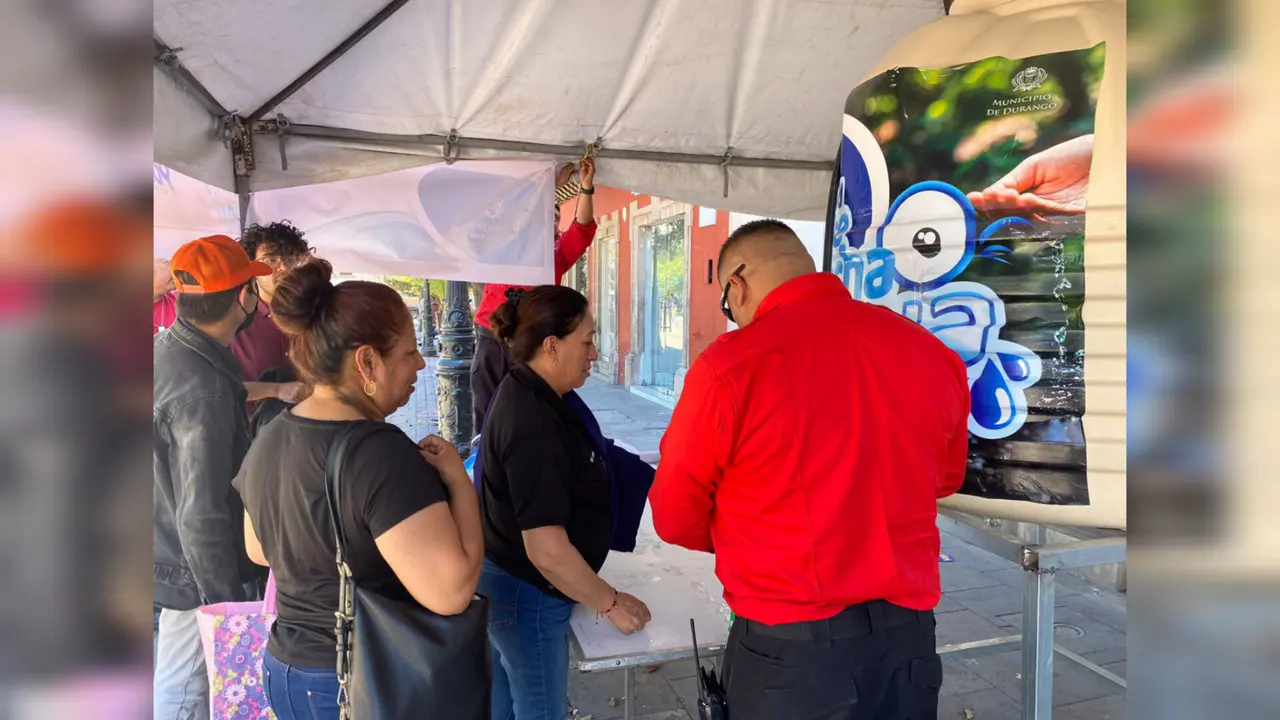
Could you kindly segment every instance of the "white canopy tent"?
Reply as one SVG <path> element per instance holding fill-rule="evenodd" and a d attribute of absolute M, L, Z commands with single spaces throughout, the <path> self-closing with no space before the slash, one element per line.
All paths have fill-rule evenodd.
<path fill-rule="evenodd" d="M 381 174 L 452 158 L 563 159 L 581 155 L 589 143 L 601 159 L 598 183 L 741 212 L 816 220 L 825 215 L 832 158 L 839 143 L 841 110 L 847 94 L 900 38 L 944 14 L 950 0 L 847 0 L 841 3 L 794 0 L 472 0 L 346 0 L 342 2 L 217 0 L 198 3 L 156 0 L 155 160 L 204 182 L 240 194 L 243 208 L 249 193 Z"/>

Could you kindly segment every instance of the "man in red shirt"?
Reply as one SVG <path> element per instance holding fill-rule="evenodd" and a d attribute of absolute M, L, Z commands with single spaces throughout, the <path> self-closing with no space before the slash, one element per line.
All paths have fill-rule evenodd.
<path fill-rule="evenodd" d="M 475 352 L 471 368 L 474 420 L 474 433 L 482 432 L 488 408 L 497 387 L 513 365 L 505 350 L 493 334 L 490 321 L 491 314 L 508 299 L 508 292 L 530 289 L 526 287 L 500 284 L 486 284 L 474 319 L 478 326 Z M 585 253 L 594 239 L 597 226 L 595 221 L 593 200 L 595 168 L 593 159 L 587 158 L 581 162 L 579 196 L 574 219 L 569 228 L 554 238 L 555 282 L 559 284 L 563 276 Z M 573 165 L 566 165 L 557 176 L 556 183 L 557 188 L 568 184 Z M 558 203 L 555 207 L 556 228 L 560 227 L 560 207 Z"/>
<path fill-rule="evenodd" d="M 853 299 L 837 276 L 818 272 L 799 238 L 782 222 L 761 219 L 737 229 L 721 249 L 718 272 L 724 291 L 722 310 L 742 327 L 717 339 L 692 365 L 661 447 L 661 460 L 650 498 L 655 529 L 663 541 L 716 555 L 716 569 L 735 619 L 726 652 L 724 672 L 728 703 L 734 720 L 808 718 L 935 718 L 942 675 L 932 610 L 941 597 L 936 499 L 956 493 L 963 481 L 967 459 L 969 397 L 963 360 L 924 329 L 890 310 Z"/>

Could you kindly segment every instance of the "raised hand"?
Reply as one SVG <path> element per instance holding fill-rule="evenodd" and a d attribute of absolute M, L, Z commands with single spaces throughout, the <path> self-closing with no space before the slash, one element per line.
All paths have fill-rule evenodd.
<path fill-rule="evenodd" d="M 466 480 L 466 470 L 462 459 L 456 447 L 451 443 L 436 435 L 429 435 L 419 443 L 420 451 L 425 459 L 444 476 L 445 480 L 454 479 L 460 474 L 462 479 Z"/>
<path fill-rule="evenodd" d="M 574 164 L 570 163 L 566 163 L 557 170 L 555 181 L 556 188 L 559 188 L 569 183 L 576 168 Z"/>

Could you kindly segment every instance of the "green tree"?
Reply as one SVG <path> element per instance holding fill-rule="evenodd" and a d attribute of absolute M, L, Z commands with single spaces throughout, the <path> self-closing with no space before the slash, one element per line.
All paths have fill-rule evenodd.
<path fill-rule="evenodd" d="M 441 280 L 428 280 L 427 283 L 430 289 L 431 294 L 442 301 L 445 293 L 445 281 Z"/>
<path fill-rule="evenodd" d="M 413 297 L 420 297 L 423 291 L 426 281 L 421 278 L 416 278 L 401 276 L 385 276 L 382 281 L 402 295 Z"/>

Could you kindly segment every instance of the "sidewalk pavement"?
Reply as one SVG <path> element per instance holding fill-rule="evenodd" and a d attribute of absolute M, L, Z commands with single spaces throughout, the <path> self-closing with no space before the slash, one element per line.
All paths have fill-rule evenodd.
<path fill-rule="evenodd" d="M 953 644 L 1020 633 L 1024 572 L 1019 567 L 944 533 L 941 546 L 953 561 L 941 564 L 943 597 L 936 610 L 938 644 Z M 1057 577 L 1055 638 L 1058 644 L 1125 678 L 1127 603 L 1125 595 L 1096 588 L 1061 572 Z M 1020 650 L 966 660 L 946 660 L 938 717 L 947 720 L 1019 720 Z M 624 389 L 592 379 L 579 393 L 597 415 L 605 434 L 644 451 L 657 450 L 671 411 Z M 1057 655 L 1054 674 L 1055 720 L 1122 720 L 1125 716 L 1125 691 Z M 693 663 L 682 662 L 638 670 L 633 699 L 636 720 L 690 720 L 697 717 Z M 570 697 L 578 719 L 611 720 L 623 717 L 623 677 L 620 671 L 587 674 L 570 672 Z M 392 419 L 416 439 L 435 429 L 434 378 L 420 382 L 413 401 Z"/>
<path fill-rule="evenodd" d="M 424 358 L 427 366 L 419 373 L 414 392 L 407 404 L 388 417 L 387 421 L 400 427 L 416 442 L 433 433 L 438 433 L 438 408 L 436 392 L 435 368 L 437 358 Z"/>

